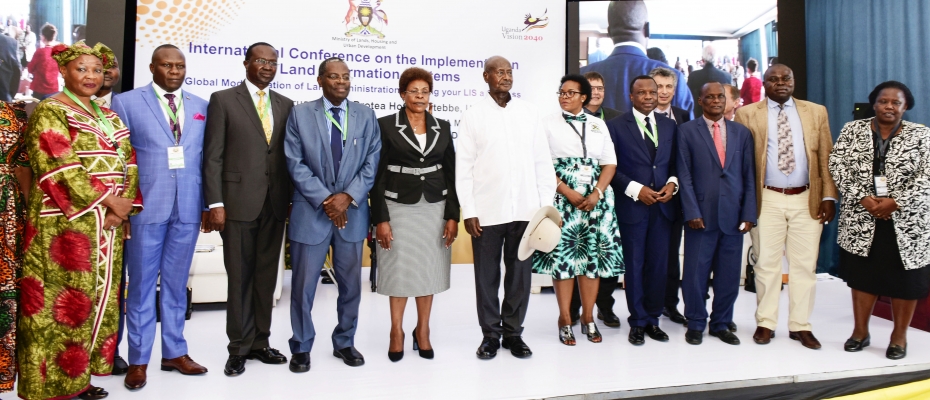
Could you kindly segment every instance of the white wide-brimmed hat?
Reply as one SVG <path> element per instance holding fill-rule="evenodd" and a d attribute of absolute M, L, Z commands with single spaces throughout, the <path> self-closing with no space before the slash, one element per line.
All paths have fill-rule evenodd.
<path fill-rule="evenodd" d="M 518 257 L 521 261 L 527 259 L 536 251 L 548 253 L 554 250 L 561 238 L 561 217 L 557 209 L 551 206 L 543 206 L 538 210 L 530 221 L 522 237 L 518 250 Z"/>

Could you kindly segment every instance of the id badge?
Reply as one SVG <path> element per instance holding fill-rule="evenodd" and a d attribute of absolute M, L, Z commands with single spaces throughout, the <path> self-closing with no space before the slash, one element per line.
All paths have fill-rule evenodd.
<path fill-rule="evenodd" d="M 590 166 L 582 166 L 579 171 L 577 182 L 584 185 L 591 185 L 593 176 L 593 168 Z"/>
<path fill-rule="evenodd" d="M 167 148 L 168 160 L 168 169 L 181 169 L 185 168 L 183 146 L 173 146 Z"/>
<path fill-rule="evenodd" d="M 874 180 L 875 192 L 877 197 L 887 197 L 888 195 L 887 178 L 883 175 L 875 175 Z"/>

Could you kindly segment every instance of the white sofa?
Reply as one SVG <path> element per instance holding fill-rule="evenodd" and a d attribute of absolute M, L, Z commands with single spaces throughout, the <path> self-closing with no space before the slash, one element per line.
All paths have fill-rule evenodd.
<path fill-rule="evenodd" d="M 228 280 L 225 268 L 223 254 L 223 241 L 219 232 L 201 233 L 198 239 L 198 245 L 215 245 L 213 252 L 195 252 L 190 270 L 188 285 L 192 292 L 192 303 L 206 303 L 227 302 L 227 294 Z M 282 294 L 284 271 L 284 246 L 282 242 L 281 254 L 278 266 L 278 277 L 274 293 L 274 302 L 275 306 Z"/>

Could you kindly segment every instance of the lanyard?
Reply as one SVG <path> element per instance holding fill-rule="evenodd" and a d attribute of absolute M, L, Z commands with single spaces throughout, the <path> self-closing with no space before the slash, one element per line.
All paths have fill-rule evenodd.
<path fill-rule="evenodd" d="M 582 122 L 582 131 L 579 133 L 576 127 L 570 121 L 566 120 L 566 122 L 575 132 L 581 140 L 583 151 L 583 158 L 587 158 L 586 139 L 585 141 L 586 135 L 586 123 Z"/>
<path fill-rule="evenodd" d="M 599 118 L 602 120 L 604 120 L 604 114 L 603 107 L 599 109 Z"/>
<path fill-rule="evenodd" d="M 176 125 L 178 125 L 178 114 L 171 110 L 169 105 L 163 98 L 163 96 L 156 96 L 159 100 L 164 109 L 172 122 Z M 176 96 L 179 100 L 175 107 L 179 110 L 181 110 L 183 106 L 183 101 L 182 96 Z M 177 132 L 172 132 L 175 137 L 175 144 L 177 145 L 179 142 L 179 138 Z"/>
<path fill-rule="evenodd" d="M 109 120 L 106 119 L 98 105 L 94 102 L 90 102 L 97 116 L 97 121 L 101 129 L 109 140 L 112 146 L 116 148 L 118 156 L 122 159 L 124 155 L 123 151 L 120 147 L 114 135 L 115 129 Z M 69 89 L 65 88 L 63 91 L 72 101 L 78 105 L 88 113 L 93 116 L 94 114 L 79 100 L 76 97 Z"/>
<path fill-rule="evenodd" d="M 343 124 L 341 125 L 335 120 L 330 111 L 324 110 L 325 115 L 330 122 L 340 130 L 342 137 L 343 143 L 346 141 L 347 137 L 348 108 L 348 102 L 346 105 L 346 110 Z"/>
<path fill-rule="evenodd" d="M 876 155 L 879 165 L 879 174 L 884 175 L 886 155 L 887 150 L 890 145 L 891 141 L 895 136 L 901 126 L 900 122 L 891 132 L 888 139 L 883 139 L 877 128 L 872 130 L 873 134 L 873 138 Z"/>
<path fill-rule="evenodd" d="M 653 142 L 656 148 L 658 147 L 656 133 L 652 132 L 646 128 L 645 124 L 641 121 L 634 114 L 634 119 L 647 137 Z"/>

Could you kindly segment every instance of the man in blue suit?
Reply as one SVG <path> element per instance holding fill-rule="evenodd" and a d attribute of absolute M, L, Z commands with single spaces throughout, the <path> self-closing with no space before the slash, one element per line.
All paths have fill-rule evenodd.
<path fill-rule="evenodd" d="M 612 1 L 608 8 L 608 32 L 615 45 L 612 54 L 605 60 L 593 63 L 580 69 L 582 74 L 592 71 L 598 72 L 604 76 L 605 96 L 603 106 L 625 112 L 631 109 L 628 88 L 631 78 L 647 74 L 656 67 L 668 67 L 668 65 L 658 61 L 649 59 L 646 54 L 647 41 L 649 34 L 649 28 L 647 8 L 642 0 L 636 1 Z M 690 113 L 694 105 L 692 94 L 684 85 L 679 84 L 672 104 Z M 679 82 L 684 81 L 684 76 L 676 70 Z"/>
<path fill-rule="evenodd" d="M 364 365 L 364 357 L 353 347 L 361 293 L 360 273 L 363 242 L 367 236 L 369 223 L 368 193 L 373 186 L 381 150 L 380 129 L 374 111 L 364 105 L 346 100 L 350 90 L 350 71 L 344 61 L 338 58 L 329 58 L 320 63 L 317 81 L 323 90 L 323 98 L 295 106 L 287 120 L 285 142 L 286 163 L 295 188 L 292 200 L 293 206 L 288 233 L 293 268 L 291 300 L 291 321 L 293 336 L 289 341 L 292 356 L 289 367 L 292 372 L 307 372 L 310 368 L 310 353 L 316 334 L 311 317 L 311 310 L 323 263 L 331 247 L 333 264 L 339 295 L 337 301 L 338 323 L 332 334 L 333 354 L 352 367 Z"/>
<path fill-rule="evenodd" d="M 742 125 L 722 118 L 726 103 L 724 85 L 713 82 L 703 85 L 700 99 L 703 110 L 703 116 L 679 126 L 677 171 L 681 186 L 680 198 L 685 220 L 685 247 L 682 289 L 687 325 L 686 341 L 691 344 L 701 344 L 708 317 L 705 298 L 709 279 L 712 272 L 714 293 L 710 323 L 710 334 L 729 344 L 737 345 L 741 342 L 727 327 L 732 322 L 733 306 L 738 295 L 743 237 L 755 224 L 757 213 L 753 139 L 749 130 Z"/>
<path fill-rule="evenodd" d="M 615 193 L 625 193 L 616 198 L 619 225 L 626 268 L 624 279 L 627 304 L 630 314 L 628 321 L 631 327 L 628 340 L 635 345 L 643 345 L 645 334 L 657 341 L 669 341 L 668 335 L 659 328 L 658 322 L 664 303 L 668 258 L 668 250 L 671 225 L 678 211 L 678 203 L 672 199 L 677 192 L 677 181 L 675 170 L 677 126 L 672 119 L 657 116 L 653 111 L 658 104 L 658 85 L 651 77 L 643 75 L 634 77 L 630 85 L 630 99 L 633 105 L 633 110 L 607 123 L 618 157 L 617 171 L 612 182 Z"/>
<path fill-rule="evenodd" d="M 177 370 L 186 376 L 206 373 L 207 369 L 191 360 L 183 333 L 187 300 L 187 281 L 204 207 L 201 185 L 202 150 L 207 109 L 206 101 L 181 89 L 185 75 L 185 56 L 174 45 L 161 45 L 153 52 L 150 70 L 153 75 L 153 83 L 114 97 L 112 108 L 131 131 L 131 141 L 135 149 L 140 172 L 140 188 L 147 207 L 139 215 L 131 217 L 131 239 L 126 241 L 126 263 L 128 271 L 127 323 L 129 346 L 129 369 L 123 384 L 130 389 L 139 389 L 146 385 L 146 369 L 151 355 L 156 329 L 155 291 L 160 278 L 160 298 L 162 353 L 161 370 Z"/>

